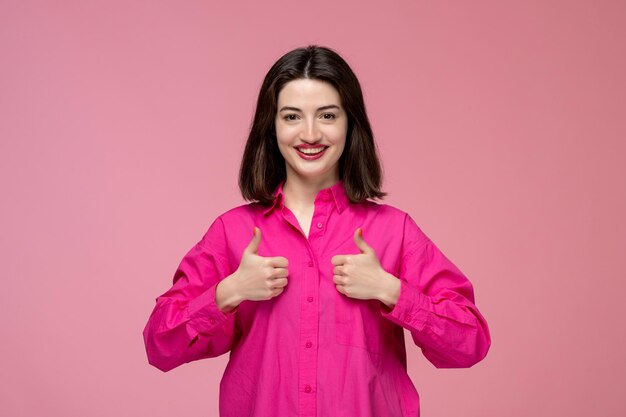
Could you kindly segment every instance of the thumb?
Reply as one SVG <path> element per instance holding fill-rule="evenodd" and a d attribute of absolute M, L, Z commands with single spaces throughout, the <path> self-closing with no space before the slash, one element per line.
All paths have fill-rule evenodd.
<path fill-rule="evenodd" d="M 354 240 L 358 248 L 359 248 L 362 253 L 369 253 L 373 250 L 372 249 L 365 241 L 362 236 L 362 230 L 360 227 L 355 231 L 354 236 Z"/>
<path fill-rule="evenodd" d="M 251 240 L 245 249 L 248 253 L 257 254 L 258 250 L 261 240 L 261 231 L 258 227 L 253 227 L 253 236 Z"/>

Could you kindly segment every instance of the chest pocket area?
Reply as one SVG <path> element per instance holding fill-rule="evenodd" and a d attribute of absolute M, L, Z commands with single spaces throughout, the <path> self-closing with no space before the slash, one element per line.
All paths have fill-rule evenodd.
<path fill-rule="evenodd" d="M 337 291 L 334 304 L 336 342 L 340 344 L 364 349 L 374 354 L 378 354 L 382 353 L 382 346 L 384 331 L 383 323 L 384 317 L 381 316 L 379 310 L 379 300 L 364 300 L 351 298 Z"/>

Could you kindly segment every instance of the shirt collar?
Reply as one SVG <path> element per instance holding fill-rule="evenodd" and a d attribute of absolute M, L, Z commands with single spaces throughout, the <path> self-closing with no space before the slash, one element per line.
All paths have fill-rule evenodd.
<path fill-rule="evenodd" d="M 334 203 L 337 210 L 341 214 L 350 203 L 350 202 L 345 192 L 344 183 L 342 179 L 341 179 L 332 186 L 320 190 L 317 195 L 315 201 L 330 201 Z M 270 206 L 263 210 L 263 214 L 266 215 L 276 207 L 282 209 L 284 206 L 284 199 L 283 186 L 286 180 L 282 180 L 273 192 L 274 199 Z"/>

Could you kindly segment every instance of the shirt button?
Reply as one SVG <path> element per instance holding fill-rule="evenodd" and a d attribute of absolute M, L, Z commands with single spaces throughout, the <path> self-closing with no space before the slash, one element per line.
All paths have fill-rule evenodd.
<path fill-rule="evenodd" d="M 213 324 L 215 323 L 215 319 L 214 318 L 210 318 L 209 321 L 212 325 Z"/>
<path fill-rule="evenodd" d="M 322 228 L 323 224 L 322 222 L 318 222 L 317 225 L 318 228 Z"/>
<path fill-rule="evenodd" d="M 314 265 L 313 261 L 309 261 L 308 264 L 309 267 L 313 267 Z"/>
<path fill-rule="evenodd" d="M 313 302 L 313 297 L 309 296 L 307 299 L 308 302 Z"/>
<path fill-rule="evenodd" d="M 311 387 L 310 385 L 306 385 L 304 389 L 305 392 L 310 393 L 311 391 Z"/>
<path fill-rule="evenodd" d="M 306 343 L 306 347 L 309 348 L 313 345 L 312 344 L 310 341 Z"/>

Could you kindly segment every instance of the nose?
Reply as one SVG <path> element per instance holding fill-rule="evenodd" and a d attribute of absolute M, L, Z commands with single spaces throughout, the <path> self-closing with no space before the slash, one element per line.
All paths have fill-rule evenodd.
<path fill-rule="evenodd" d="M 320 140 L 321 138 L 320 132 L 316 123 L 314 119 L 307 121 L 303 129 L 302 136 L 302 140 L 306 142 L 314 142 Z"/>

